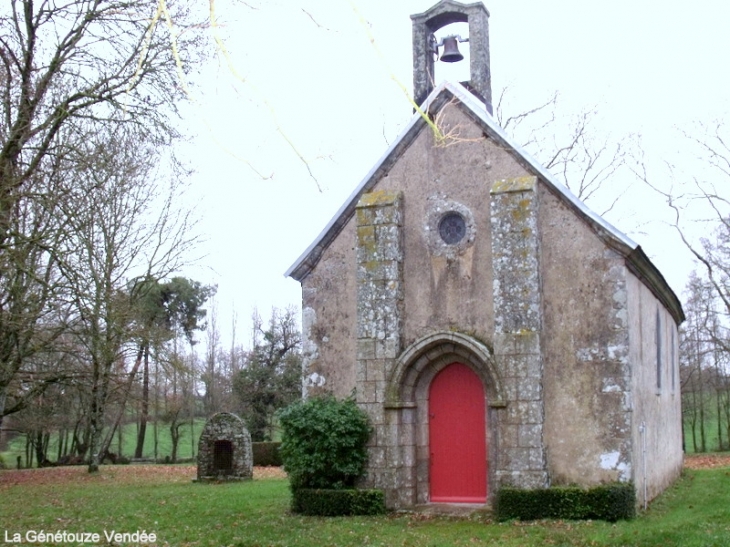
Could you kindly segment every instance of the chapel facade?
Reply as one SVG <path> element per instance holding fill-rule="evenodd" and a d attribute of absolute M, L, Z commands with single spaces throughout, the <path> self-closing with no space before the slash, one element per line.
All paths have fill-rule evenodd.
<path fill-rule="evenodd" d="M 679 300 L 639 245 L 591 210 L 508 137 L 491 116 L 488 13 L 484 5 L 443 0 L 426 12 L 412 16 L 414 44 L 414 94 L 420 105 L 407 127 L 368 173 L 326 228 L 286 273 L 302 284 L 305 396 L 326 393 L 354 397 L 370 417 L 374 430 L 369 445 L 369 467 L 363 485 L 385 489 L 388 507 L 403 508 L 429 503 L 488 503 L 501 486 L 532 488 L 573 484 L 588 486 L 617 481 L 634 483 L 639 504 L 654 498 L 679 475 L 683 462 L 677 327 L 685 319 Z M 472 81 L 433 86 L 435 31 L 453 22 L 468 22 Z"/>

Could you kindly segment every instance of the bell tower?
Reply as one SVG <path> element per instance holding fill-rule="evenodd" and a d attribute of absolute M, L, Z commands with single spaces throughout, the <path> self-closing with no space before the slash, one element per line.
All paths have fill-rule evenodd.
<path fill-rule="evenodd" d="M 462 4 L 453 0 L 442 0 L 425 12 L 411 15 L 413 27 L 413 67 L 414 97 L 416 104 L 421 105 L 434 87 L 434 71 L 436 59 L 441 48 L 440 62 L 459 62 L 463 57 L 458 51 L 458 43 L 468 43 L 470 58 L 470 81 L 461 83 L 485 103 L 488 112 L 492 115 L 492 104 L 488 24 L 489 13 L 482 2 Z M 438 30 L 453 23 L 468 23 L 469 37 L 449 36 L 439 43 L 434 35 Z"/>

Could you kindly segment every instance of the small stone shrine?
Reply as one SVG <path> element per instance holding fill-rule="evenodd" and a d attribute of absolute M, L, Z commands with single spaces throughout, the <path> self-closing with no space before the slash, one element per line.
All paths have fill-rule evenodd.
<path fill-rule="evenodd" d="M 228 480 L 248 480 L 252 478 L 253 464 L 251 437 L 242 419 L 232 413 L 222 412 L 214 415 L 207 422 L 201 434 L 198 449 L 198 467 L 197 482 Z"/>

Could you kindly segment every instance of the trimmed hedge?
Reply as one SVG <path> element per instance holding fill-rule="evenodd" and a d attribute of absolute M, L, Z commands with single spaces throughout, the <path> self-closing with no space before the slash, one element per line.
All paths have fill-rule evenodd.
<path fill-rule="evenodd" d="M 335 489 L 316 489 L 300 488 L 292 491 L 292 512 L 310 516 L 344 516 L 367 515 L 380 515 L 386 512 L 384 492 L 380 490 Z"/>
<path fill-rule="evenodd" d="M 253 465 L 258 466 L 281 466 L 283 465 L 281 456 L 279 450 L 281 443 L 279 442 L 253 442 L 252 447 Z"/>
<path fill-rule="evenodd" d="M 629 520 L 636 516 L 636 499 L 634 486 L 630 483 L 613 483 L 592 488 L 587 490 L 576 487 L 555 487 L 546 489 L 524 490 L 503 487 L 495 496 L 495 517 L 501 521 L 512 519 L 526 520 L 549 519 L 584 520 L 602 520 L 613 522 L 623 519 Z"/>

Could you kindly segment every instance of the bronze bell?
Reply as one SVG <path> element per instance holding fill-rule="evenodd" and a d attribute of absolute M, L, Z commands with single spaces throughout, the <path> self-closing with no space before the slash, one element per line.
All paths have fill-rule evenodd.
<path fill-rule="evenodd" d="M 443 52 L 440 58 L 441 61 L 451 63 L 460 61 L 464 59 L 464 56 L 459 52 L 458 45 L 458 36 L 449 36 L 443 38 Z"/>

